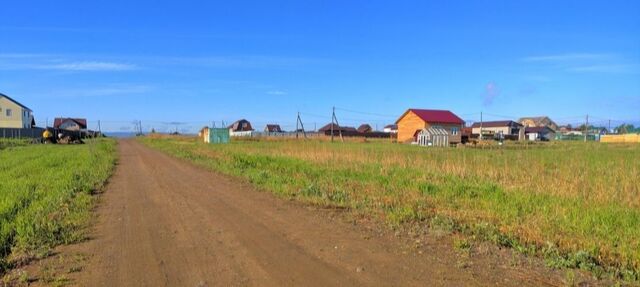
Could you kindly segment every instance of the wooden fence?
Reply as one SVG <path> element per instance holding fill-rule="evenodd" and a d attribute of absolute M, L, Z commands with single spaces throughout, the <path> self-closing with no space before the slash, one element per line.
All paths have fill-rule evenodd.
<path fill-rule="evenodd" d="M 640 134 L 624 134 L 622 135 L 602 135 L 600 138 L 600 142 L 607 143 L 640 143 Z"/>

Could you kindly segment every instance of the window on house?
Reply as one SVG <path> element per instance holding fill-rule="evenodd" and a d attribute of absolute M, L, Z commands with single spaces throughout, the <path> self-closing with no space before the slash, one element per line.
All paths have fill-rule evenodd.
<path fill-rule="evenodd" d="M 451 134 L 454 135 L 458 135 L 459 131 L 459 128 L 457 127 L 452 127 L 451 130 Z"/>
<path fill-rule="evenodd" d="M 11 117 L 12 115 L 12 110 L 10 109 L 6 109 L 6 115 L 7 117 Z"/>

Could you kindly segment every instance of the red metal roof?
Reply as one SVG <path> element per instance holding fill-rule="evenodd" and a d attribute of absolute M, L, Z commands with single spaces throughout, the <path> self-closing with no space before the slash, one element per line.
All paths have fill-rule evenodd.
<path fill-rule="evenodd" d="M 446 110 L 438 110 L 416 109 L 409 109 L 396 121 L 396 125 L 408 112 L 412 112 L 424 121 L 430 123 L 460 124 L 464 124 L 464 121 L 459 117 L 450 111 Z"/>

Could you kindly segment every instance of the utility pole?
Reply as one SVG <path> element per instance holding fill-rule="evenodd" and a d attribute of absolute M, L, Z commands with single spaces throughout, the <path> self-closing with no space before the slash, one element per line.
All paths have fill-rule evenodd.
<path fill-rule="evenodd" d="M 608 123 L 608 129 L 607 133 L 611 133 L 611 121 L 609 118 Z"/>
<path fill-rule="evenodd" d="M 334 127 L 335 111 L 335 107 L 333 107 L 332 115 L 332 119 L 330 128 L 331 136 L 331 142 L 335 141 L 334 140 Z"/>
<path fill-rule="evenodd" d="M 299 125 L 300 118 L 300 114 L 298 111 L 296 122 L 296 128 L 295 133 L 296 131 L 296 139 L 298 139 L 299 135 L 298 137 Z"/>
<path fill-rule="evenodd" d="M 483 138 L 483 113 L 481 110 L 480 117 L 480 132 L 479 139 L 482 140 Z"/>
<path fill-rule="evenodd" d="M 585 127 L 584 142 L 587 142 L 588 128 L 588 117 L 589 119 L 588 113 L 586 116 Z"/>
<path fill-rule="evenodd" d="M 101 124 L 99 119 L 98 122 L 98 130 L 100 134 L 102 134 L 101 131 Z"/>
<path fill-rule="evenodd" d="M 300 115 L 299 111 L 298 114 L 296 124 L 296 138 L 298 138 L 298 125 L 301 128 L 303 135 L 305 139 L 307 138 L 305 129 L 302 121 Z"/>
<path fill-rule="evenodd" d="M 342 134 L 342 130 L 338 122 L 337 118 L 335 114 L 335 107 L 333 107 L 332 123 L 335 121 L 335 125 L 338 129 L 339 135 L 342 142 L 344 142 L 344 139 Z M 333 140 L 333 127 L 334 125 L 332 124 L 332 131 L 331 129 L 332 135 L 332 142 Z"/>

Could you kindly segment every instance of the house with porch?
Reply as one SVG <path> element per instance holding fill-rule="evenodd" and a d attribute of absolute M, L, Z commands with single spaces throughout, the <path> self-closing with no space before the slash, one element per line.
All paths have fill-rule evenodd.
<path fill-rule="evenodd" d="M 419 133 L 424 129 L 428 129 L 432 127 L 437 129 L 446 131 L 448 135 L 448 144 L 456 144 L 461 143 L 461 130 L 464 125 L 464 121 L 452 112 L 447 110 L 415 109 L 409 109 L 400 116 L 396 122 L 398 129 L 398 134 L 397 141 L 400 143 L 416 142 L 418 133 Z"/>

